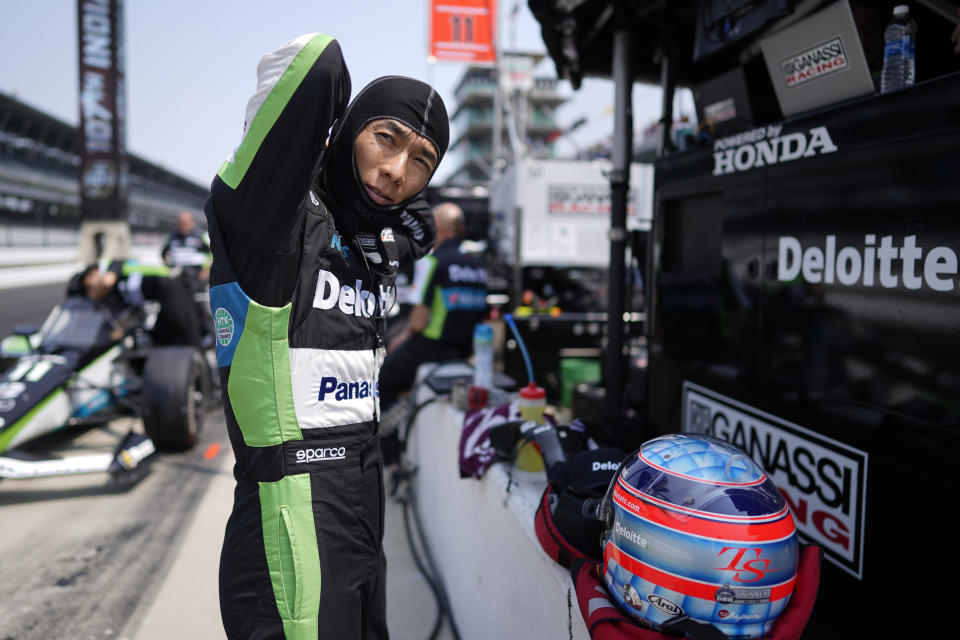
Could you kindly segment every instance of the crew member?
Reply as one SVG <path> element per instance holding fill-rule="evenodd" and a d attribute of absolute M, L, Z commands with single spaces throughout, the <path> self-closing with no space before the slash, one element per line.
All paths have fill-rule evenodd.
<path fill-rule="evenodd" d="M 177 229 L 171 233 L 161 251 L 161 255 L 164 263 L 171 267 L 189 268 L 195 271 L 199 280 L 206 281 L 209 274 L 210 252 L 209 244 L 197 229 L 193 215 L 188 211 L 181 211 L 178 216 Z"/>
<path fill-rule="evenodd" d="M 140 264 L 134 261 L 115 260 L 103 265 L 91 264 L 73 278 L 68 287 L 68 295 L 83 295 L 103 305 L 110 313 L 118 331 L 125 331 L 126 325 L 133 313 L 147 300 L 154 300 L 161 304 L 150 335 L 156 345 L 188 345 L 201 348 L 201 333 L 190 290 L 178 280 L 166 278 L 167 267 Z"/>
<path fill-rule="evenodd" d="M 433 224 L 421 195 L 448 147 L 448 117 L 440 96 L 423 82 L 398 76 L 381 77 L 367 85 L 348 106 L 351 82 L 338 42 L 329 36 L 308 34 L 285 44 L 259 61 L 257 91 L 248 104 L 243 139 L 215 176 L 205 209 L 213 254 L 210 294 L 227 426 L 236 459 L 234 505 L 226 527 L 220 563 L 220 605 L 228 638 L 387 638 L 382 549 L 384 497 L 377 431 L 379 413 L 377 379 L 383 356 L 384 316 L 395 295 L 393 278 L 401 260 L 422 257 L 433 243 Z"/>
<path fill-rule="evenodd" d="M 416 262 L 414 273 L 414 304 L 405 327 L 390 343 L 390 349 L 381 371 L 380 384 L 381 403 L 386 410 L 401 392 L 409 390 L 421 364 L 468 357 L 471 351 L 474 326 L 483 320 L 486 313 L 487 274 L 479 256 L 461 249 L 465 228 L 463 211 L 454 203 L 443 203 L 433 209 L 437 230 L 437 242 L 433 253 Z"/>

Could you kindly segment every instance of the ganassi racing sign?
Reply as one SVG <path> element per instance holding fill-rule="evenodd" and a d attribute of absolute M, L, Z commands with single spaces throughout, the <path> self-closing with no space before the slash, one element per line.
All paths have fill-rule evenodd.
<path fill-rule="evenodd" d="M 843 41 L 839 35 L 806 50 L 790 56 L 779 61 L 779 66 L 783 75 L 783 80 L 787 87 L 794 87 L 817 78 L 822 77 L 846 68 L 848 64 Z"/>
<path fill-rule="evenodd" d="M 548 184 L 548 214 L 588 214 L 609 215 L 611 211 L 611 196 L 609 184 L 567 184 Z M 631 189 L 627 197 L 627 216 L 636 216 L 636 208 L 634 204 L 635 192 Z"/>
<path fill-rule="evenodd" d="M 682 431 L 716 435 L 745 450 L 773 479 L 789 504 L 800 534 L 821 546 L 829 559 L 859 580 L 862 576 L 867 460 L 866 453 L 689 382 L 684 382 L 682 405 Z"/>

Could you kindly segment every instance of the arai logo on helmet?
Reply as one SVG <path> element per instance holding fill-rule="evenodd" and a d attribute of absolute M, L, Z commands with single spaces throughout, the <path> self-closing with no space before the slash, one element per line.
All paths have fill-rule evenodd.
<path fill-rule="evenodd" d="M 226 347 L 232 340 L 234 329 L 234 322 L 230 313 L 224 307 L 220 307 L 216 309 L 214 316 L 217 340 L 220 345 Z"/>
<path fill-rule="evenodd" d="M 647 600 L 656 608 L 666 614 L 672 616 L 683 615 L 684 613 L 683 609 L 671 601 L 666 599 L 661 596 L 655 594 L 647 595 Z"/>

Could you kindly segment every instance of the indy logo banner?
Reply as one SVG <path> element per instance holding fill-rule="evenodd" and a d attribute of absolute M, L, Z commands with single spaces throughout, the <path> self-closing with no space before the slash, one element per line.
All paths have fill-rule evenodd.
<path fill-rule="evenodd" d="M 127 220 L 129 180 L 129 165 L 126 152 L 125 47 L 123 27 L 123 0 L 77 0 L 80 123 L 78 127 L 79 139 L 81 202 L 81 216 L 82 220 Z"/>
<path fill-rule="evenodd" d="M 863 565 L 868 454 L 865 452 L 687 381 L 682 390 L 682 431 L 709 434 L 722 438 L 743 449 L 772 477 L 789 505 L 800 535 L 821 546 L 829 560 L 858 579 L 862 579 Z"/>

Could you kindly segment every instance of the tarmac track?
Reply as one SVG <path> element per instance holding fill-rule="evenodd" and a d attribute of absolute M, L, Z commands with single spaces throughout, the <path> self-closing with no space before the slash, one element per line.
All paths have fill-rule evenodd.
<path fill-rule="evenodd" d="M 46 318 L 53 306 L 62 302 L 66 288 L 66 283 L 55 283 L 13 288 L 0 291 L 3 301 L 0 305 L 0 338 L 11 335 L 15 326 L 19 324 L 25 324 L 39 326 Z"/>
<path fill-rule="evenodd" d="M 107 485 L 107 474 L 14 481 L 5 480 L 0 486 L 0 608 L 0 637 L 4 640 L 65 638 L 88 639 L 116 638 L 142 602 L 149 601 L 166 572 L 180 538 L 213 474 L 219 472 L 216 463 L 203 457 L 211 444 L 223 446 L 225 427 L 216 414 L 208 415 L 204 429 L 207 437 L 189 453 L 158 456 L 146 478 L 129 490 Z M 118 420 L 107 429 L 89 431 L 75 440 L 46 441 L 61 455 L 110 450 L 116 436 L 126 432 L 134 420 Z"/>
<path fill-rule="evenodd" d="M 100 639 L 123 638 L 124 629 L 136 628 L 136 613 L 152 599 L 168 569 L 185 528 L 210 481 L 220 471 L 220 459 L 229 448 L 221 410 L 214 406 L 206 415 L 200 441 L 189 453 L 155 455 L 149 475 L 128 489 L 109 484 L 107 473 L 65 477 L 0 482 L 0 640 Z M 111 451 L 119 438 L 130 429 L 142 430 L 138 419 L 125 418 L 81 433 L 64 432 L 50 436 L 30 448 L 36 452 L 70 455 Z M 25 315 L 43 308 L 41 319 L 62 293 L 62 285 L 5 290 L 5 310 L 20 309 Z M 37 290 L 46 288 L 52 297 L 46 300 Z M 14 318 L 16 322 L 36 322 Z"/>

